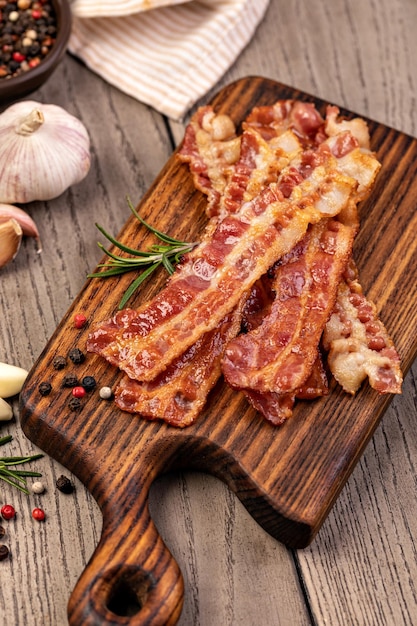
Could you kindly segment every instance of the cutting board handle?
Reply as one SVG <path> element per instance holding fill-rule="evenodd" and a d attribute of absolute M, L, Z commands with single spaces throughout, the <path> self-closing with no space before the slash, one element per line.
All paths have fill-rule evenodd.
<path fill-rule="evenodd" d="M 147 504 L 140 499 L 131 506 L 126 506 L 126 502 L 118 503 L 127 512 L 120 520 L 120 507 L 114 505 L 110 511 L 106 508 L 101 539 L 90 561 L 81 576 L 70 598 L 68 606 L 68 618 L 71 626 L 166 626 L 176 624 L 181 613 L 184 593 L 183 579 L 179 567 L 161 538 L 150 516 Z"/>

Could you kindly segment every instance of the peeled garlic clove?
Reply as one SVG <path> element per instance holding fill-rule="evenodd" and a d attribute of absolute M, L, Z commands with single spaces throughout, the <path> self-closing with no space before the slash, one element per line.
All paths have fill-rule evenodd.
<path fill-rule="evenodd" d="M 0 398 L 7 398 L 16 395 L 20 392 L 27 377 L 28 373 L 25 369 L 12 365 L 6 363 L 0 362 Z"/>
<path fill-rule="evenodd" d="M 0 224 L 0 268 L 4 266 L 15 258 L 19 250 L 23 233 L 21 226 L 16 220 L 12 218 Z"/>
<path fill-rule="evenodd" d="M 36 238 L 38 245 L 38 252 L 41 252 L 41 246 L 39 232 L 34 220 L 23 210 L 13 205 L 0 203 L 0 224 L 11 219 L 14 219 L 18 222 L 22 229 L 23 235 Z"/>
<path fill-rule="evenodd" d="M 0 421 L 7 421 L 13 418 L 13 414 L 12 408 L 4 399 L 0 398 Z"/>

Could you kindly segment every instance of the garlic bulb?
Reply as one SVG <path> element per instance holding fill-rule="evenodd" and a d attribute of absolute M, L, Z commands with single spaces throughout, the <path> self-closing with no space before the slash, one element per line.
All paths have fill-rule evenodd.
<path fill-rule="evenodd" d="M 10 219 L 0 224 L 0 268 L 4 266 L 15 258 L 19 250 L 23 233 L 22 229 L 18 222 L 14 219 Z"/>
<path fill-rule="evenodd" d="M 81 181 L 88 173 L 91 161 L 89 136 L 82 122 L 57 105 L 43 104 L 33 101 L 20 101 L 7 108 L 0 116 L 0 171 L 2 175 L 0 179 L 0 203 L 25 203 L 37 200 L 49 200 L 62 194 L 68 187 Z"/>
<path fill-rule="evenodd" d="M 0 361 L 0 398 L 7 398 L 16 395 L 20 392 L 27 377 L 28 373 L 25 369 L 6 363 Z"/>

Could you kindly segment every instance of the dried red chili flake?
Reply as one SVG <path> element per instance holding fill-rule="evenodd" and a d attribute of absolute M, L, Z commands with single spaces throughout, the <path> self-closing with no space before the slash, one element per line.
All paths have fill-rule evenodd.
<path fill-rule="evenodd" d="M 76 328 L 80 329 L 86 325 L 87 319 L 85 315 L 81 314 L 77 314 L 75 315 L 74 316 L 74 324 Z"/>
<path fill-rule="evenodd" d="M 15 509 L 12 505 L 6 504 L 7 505 L 3 505 L 0 512 L 3 519 L 8 520 L 9 520 L 15 517 L 16 513 Z"/>
<path fill-rule="evenodd" d="M 46 516 L 44 511 L 40 508 L 34 508 L 32 512 L 32 516 L 35 520 L 40 521 L 44 521 Z"/>

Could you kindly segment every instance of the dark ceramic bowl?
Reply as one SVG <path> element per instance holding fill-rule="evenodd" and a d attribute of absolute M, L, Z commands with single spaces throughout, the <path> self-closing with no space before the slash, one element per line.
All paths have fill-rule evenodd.
<path fill-rule="evenodd" d="M 54 8 L 57 20 L 57 34 L 55 42 L 48 54 L 37 67 L 30 69 L 26 72 L 15 77 L 7 79 L 0 79 L 0 106 L 8 103 L 23 97 L 34 91 L 46 81 L 56 68 L 62 59 L 66 51 L 71 31 L 72 18 L 70 6 L 68 0 L 50 0 Z"/>

